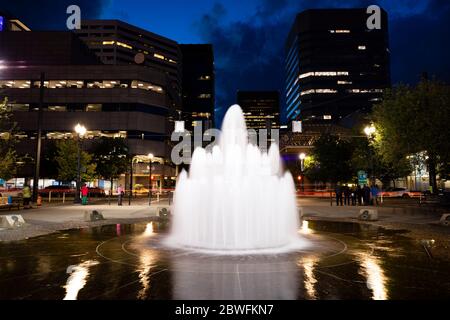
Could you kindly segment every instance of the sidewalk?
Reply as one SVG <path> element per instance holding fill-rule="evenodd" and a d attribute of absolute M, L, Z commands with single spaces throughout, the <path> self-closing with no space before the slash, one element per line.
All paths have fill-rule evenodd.
<path fill-rule="evenodd" d="M 0 214 L 21 214 L 27 225 L 17 229 L 8 229 L 0 230 L 0 241 L 14 241 L 47 234 L 62 230 L 77 228 L 81 228 L 111 224 L 125 224 L 146 221 L 151 221 L 156 218 L 158 207 L 168 207 L 167 201 L 153 202 L 150 207 L 146 201 L 140 201 L 136 200 L 132 205 L 124 204 L 121 207 L 114 203 L 110 205 L 106 204 L 93 204 L 84 206 L 71 204 L 46 206 L 34 209 L 6 212 Z M 105 220 L 90 222 L 84 221 L 84 213 L 93 211 L 97 210 L 104 216 Z"/>
<path fill-rule="evenodd" d="M 300 198 L 297 202 L 302 214 L 303 218 L 307 220 L 328 220 L 370 224 L 391 229 L 402 229 L 406 230 L 412 235 L 419 237 L 434 237 L 438 236 L 447 237 L 450 235 L 450 228 L 442 226 L 438 223 L 440 218 L 445 209 L 438 209 L 418 206 L 414 207 L 408 206 L 403 207 L 396 205 L 391 206 L 386 203 L 380 206 L 336 206 L 334 201 L 332 206 L 330 206 L 330 201 L 320 199 Z M 361 209 L 374 209 L 378 210 L 379 219 L 373 222 L 367 221 L 359 221 L 357 218 Z"/>

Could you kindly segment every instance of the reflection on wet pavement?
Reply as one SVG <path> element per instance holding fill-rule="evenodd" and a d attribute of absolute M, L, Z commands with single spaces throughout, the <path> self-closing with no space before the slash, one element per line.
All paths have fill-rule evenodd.
<path fill-rule="evenodd" d="M 221 256 L 165 248 L 161 243 L 166 234 L 167 226 L 153 222 L 128 225 L 114 225 L 68 231 L 17 242 L 0 244 L 0 299 L 244 299 L 425 299 L 450 297 L 450 282 L 449 278 L 450 262 L 448 255 L 441 254 L 448 246 L 448 242 L 430 239 L 418 240 L 409 238 L 405 230 L 387 230 L 371 225 L 351 223 L 316 221 L 304 221 L 298 233 L 308 239 L 312 245 L 294 253 L 273 255 Z"/>

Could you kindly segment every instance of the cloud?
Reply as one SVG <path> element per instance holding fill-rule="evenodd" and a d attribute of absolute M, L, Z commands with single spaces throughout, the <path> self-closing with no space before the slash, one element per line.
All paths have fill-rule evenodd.
<path fill-rule="evenodd" d="M 450 2 L 443 0 L 432 0 L 421 2 L 415 2 L 407 0 L 379 1 L 356 0 L 352 1 L 320 0 L 316 1 L 310 0 L 301 1 L 289 0 L 262 0 L 253 14 L 245 20 L 223 24 L 223 17 L 227 14 L 227 8 L 220 3 L 216 3 L 210 13 L 203 15 L 195 25 L 198 32 L 205 42 L 213 43 L 216 66 L 216 119 L 219 125 L 224 113 L 231 104 L 236 103 L 236 90 L 279 90 L 282 94 L 284 81 L 284 43 L 297 13 L 310 8 L 330 8 L 365 7 L 376 2 L 389 13 L 391 58 L 391 76 L 394 83 L 400 82 L 413 83 L 417 81 L 422 71 L 427 71 L 443 80 L 450 81 L 450 46 L 447 40 L 449 36 Z"/>
<path fill-rule="evenodd" d="M 6 11 L 16 17 L 22 19 L 24 23 L 34 30 L 62 30 L 66 29 L 66 22 L 68 15 L 66 12 L 67 7 L 72 4 L 80 6 L 81 12 L 81 19 L 91 19 L 99 17 L 104 7 L 108 4 L 108 0 L 38 0 L 11 0 L 3 2 L 1 9 Z"/>

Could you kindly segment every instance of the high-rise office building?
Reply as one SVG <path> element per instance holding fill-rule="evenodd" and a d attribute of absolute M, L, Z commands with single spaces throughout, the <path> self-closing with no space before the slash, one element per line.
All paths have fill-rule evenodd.
<path fill-rule="evenodd" d="M 280 122 L 280 114 L 279 91 L 237 91 L 237 103 L 239 104 L 243 111 L 246 123 L 248 129 L 274 129 L 279 128 Z"/>
<path fill-rule="evenodd" d="M 183 88 L 182 92 L 183 112 L 183 118 L 186 123 L 186 129 L 191 130 L 196 122 L 202 121 L 203 129 L 211 128 L 214 124 L 215 88 L 214 57 L 212 44 L 184 44 L 180 46 L 183 58 L 182 63 L 182 76 Z"/>
<path fill-rule="evenodd" d="M 181 109 L 181 57 L 178 44 L 174 41 L 164 37 L 118 20 L 83 20 L 81 24 L 81 29 L 75 31 L 78 35 L 86 44 L 100 59 L 104 64 L 121 65 L 137 64 L 160 71 L 167 75 L 169 82 L 167 89 L 167 94 L 170 95 L 173 103 L 173 109 Z"/>
<path fill-rule="evenodd" d="M 337 122 L 358 111 L 367 112 L 371 110 L 372 105 L 381 99 L 383 89 L 390 87 L 390 56 L 388 42 L 388 26 L 387 13 L 381 9 L 381 29 L 368 30 L 366 22 L 369 16 L 365 8 L 360 9 L 319 9 L 307 10 L 297 15 L 287 40 L 285 48 L 286 53 L 285 62 L 285 117 L 288 121 L 297 120 L 309 121 L 314 120 Z"/>

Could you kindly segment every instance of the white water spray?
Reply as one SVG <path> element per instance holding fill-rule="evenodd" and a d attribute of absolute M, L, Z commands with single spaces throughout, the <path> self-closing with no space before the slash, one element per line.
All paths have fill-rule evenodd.
<path fill-rule="evenodd" d="M 214 146 L 212 152 L 207 152 L 202 148 L 198 148 L 194 151 L 189 174 L 184 171 L 180 174 L 174 196 L 173 223 L 171 234 L 168 240 L 169 245 L 188 248 L 218 251 L 245 251 L 252 250 L 265 251 L 275 249 L 289 248 L 299 242 L 298 229 L 299 223 L 293 178 L 289 172 L 283 173 L 278 146 L 272 144 L 268 153 L 262 152 L 257 146 L 249 144 L 245 121 L 241 108 L 234 104 L 227 112 L 224 119 L 219 145 Z"/>

